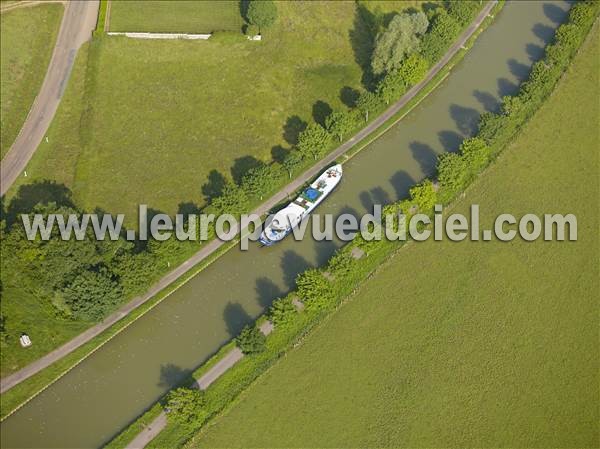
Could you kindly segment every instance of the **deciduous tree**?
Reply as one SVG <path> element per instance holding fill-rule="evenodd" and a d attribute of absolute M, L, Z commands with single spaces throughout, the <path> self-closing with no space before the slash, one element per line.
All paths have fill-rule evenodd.
<path fill-rule="evenodd" d="M 256 25 L 259 29 L 259 33 L 263 27 L 264 28 L 271 26 L 275 21 L 277 17 L 277 8 L 274 2 L 270 0 L 253 0 L 249 2 L 247 13 L 247 18 L 251 25 Z"/>
<path fill-rule="evenodd" d="M 323 127 L 316 123 L 312 123 L 303 131 L 299 135 L 297 149 L 304 156 L 312 156 L 315 160 L 324 154 L 331 140 L 331 136 Z"/>
<path fill-rule="evenodd" d="M 390 23 L 387 29 L 382 32 L 377 36 L 374 50 L 371 61 L 372 69 L 375 74 L 381 74 L 398 68 L 406 55 L 416 50 L 419 44 L 419 37 L 428 29 L 428 20 L 425 14 L 421 12 L 415 13 L 402 13 L 395 16 Z"/>

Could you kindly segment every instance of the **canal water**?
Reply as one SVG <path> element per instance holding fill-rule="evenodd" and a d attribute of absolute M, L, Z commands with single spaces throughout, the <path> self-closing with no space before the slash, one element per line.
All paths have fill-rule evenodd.
<path fill-rule="evenodd" d="M 80 448 L 101 446 L 239 331 L 243 325 L 262 313 L 272 300 L 293 288 L 296 275 L 309 267 L 323 264 L 336 248 L 336 243 L 316 242 L 308 238 L 299 243 L 289 237 L 286 241 L 269 248 L 254 246 L 247 252 L 232 250 L 201 273 L 1 424 L 1 444 L 3 448 L 23 447 L 36 448 Z M 532 63 L 543 55 L 543 47 L 552 36 L 555 28 L 565 19 L 568 6 L 566 2 L 518 1 L 508 3 L 492 25 L 478 40 L 474 47 L 441 86 L 399 123 L 344 166 L 344 178 L 338 188 L 319 208 L 319 213 L 370 212 L 373 203 L 387 203 L 406 196 L 408 188 L 433 171 L 438 153 L 456 150 L 463 139 L 475 132 L 479 115 L 486 110 L 496 110 L 500 96 L 515 93 L 519 82 L 527 76 Z"/>

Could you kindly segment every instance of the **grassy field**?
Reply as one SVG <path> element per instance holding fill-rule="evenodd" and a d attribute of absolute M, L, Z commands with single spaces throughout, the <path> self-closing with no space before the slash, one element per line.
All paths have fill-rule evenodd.
<path fill-rule="evenodd" d="M 171 0 L 157 1 L 129 1 L 113 1 L 111 5 L 110 31 L 170 32 L 209 33 L 216 31 L 241 31 L 244 22 L 240 13 L 240 1 L 184 1 Z"/>
<path fill-rule="evenodd" d="M 466 214 L 470 204 L 480 204 L 482 227 L 489 228 L 498 213 L 574 213 L 578 219 L 578 242 L 569 242 L 432 242 L 413 244 L 397 253 L 343 308 L 248 390 L 231 410 L 195 438 L 192 447 L 208 447 L 439 446 L 450 447 L 596 447 L 598 440 L 599 404 L 597 291 L 599 287 L 598 264 L 598 136 L 596 125 L 599 115 L 597 96 L 599 66 L 598 25 L 556 91 L 511 146 L 452 210 Z"/>
<path fill-rule="evenodd" d="M 145 41 L 105 36 L 92 44 L 88 61 L 79 61 L 73 73 L 85 79 L 82 90 L 71 89 L 66 102 L 80 104 L 85 114 L 66 117 L 62 110 L 52 126 L 50 143 L 44 142 L 28 168 L 29 181 L 51 177 L 73 189 L 76 202 L 89 209 L 101 208 L 112 213 L 125 212 L 131 217 L 140 202 L 158 210 L 174 214 L 182 203 L 192 202 L 201 207 L 206 201 L 201 189 L 212 169 L 228 177 L 243 171 L 254 159 L 269 160 L 274 152 L 290 147 L 304 123 L 333 109 L 344 108 L 341 92 L 361 87 L 362 68 L 371 38 L 354 2 L 278 2 L 279 15 L 276 25 L 266 32 L 264 42 L 223 42 L 218 40 L 202 42 Z M 398 9 L 415 4 L 395 2 Z M 311 45 L 306 45 L 303 36 L 311 36 Z M 117 15 L 113 2 L 111 24 Z M 378 11 L 378 2 L 367 5 Z"/>
<path fill-rule="evenodd" d="M 46 4 L 34 7 L 17 9 L 0 15 L 0 51 L 2 55 L 0 59 L 0 76 L 2 81 L 0 85 L 0 157 L 4 156 L 16 138 L 42 83 L 51 57 L 63 12 L 63 6 L 59 4 L 55 5 Z"/>

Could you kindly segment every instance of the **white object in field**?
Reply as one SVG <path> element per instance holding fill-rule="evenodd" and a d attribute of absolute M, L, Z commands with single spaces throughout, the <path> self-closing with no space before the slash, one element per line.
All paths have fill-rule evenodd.
<path fill-rule="evenodd" d="M 24 176 L 27 177 L 28 176 L 26 170 L 24 172 Z"/>
<path fill-rule="evenodd" d="M 262 36 L 260 35 L 256 35 L 252 36 L 247 36 L 247 39 L 253 41 L 260 41 L 262 40 Z"/>
<path fill-rule="evenodd" d="M 212 34 L 198 34 L 176 33 L 160 33 L 138 32 L 108 32 L 107 34 L 111 36 L 125 36 L 130 38 L 145 39 L 175 39 L 198 40 L 206 40 L 210 38 Z"/>
<path fill-rule="evenodd" d="M 47 138 L 47 135 L 45 139 L 47 144 L 49 141 L 48 137 Z"/>
<path fill-rule="evenodd" d="M 22 334 L 19 340 L 22 347 L 27 347 L 31 346 L 32 343 L 28 335 L 26 334 Z"/>

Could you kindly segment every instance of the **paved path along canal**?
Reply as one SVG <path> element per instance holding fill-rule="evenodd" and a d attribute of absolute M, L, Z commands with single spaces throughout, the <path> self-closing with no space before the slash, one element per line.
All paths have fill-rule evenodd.
<path fill-rule="evenodd" d="M 1 441 L 3 447 L 96 447 L 106 441 L 197 366 L 248 322 L 261 313 L 273 300 L 293 287 L 295 276 L 308 267 L 324 263 L 339 244 L 332 242 L 296 241 L 289 239 L 268 249 L 254 246 L 247 252 L 232 250 L 115 338 L 76 368 L 2 423 Z M 386 203 L 406 195 L 408 187 L 433 170 L 437 153 L 456 149 L 463 138 L 474 133 L 480 112 L 497 108 L 499 97 L 516 91 L 519 81 L 526 77 L 532 62 L 542 56 L 544 45 L 565 15 L 567 4 L 562 2 L 509 2 L 493 24 L 440 87 L 397 125 L 345 165 L 344 178 L 339 188 L 319 209 L 318 213 L 366 212 L 376 203 Z"/>

